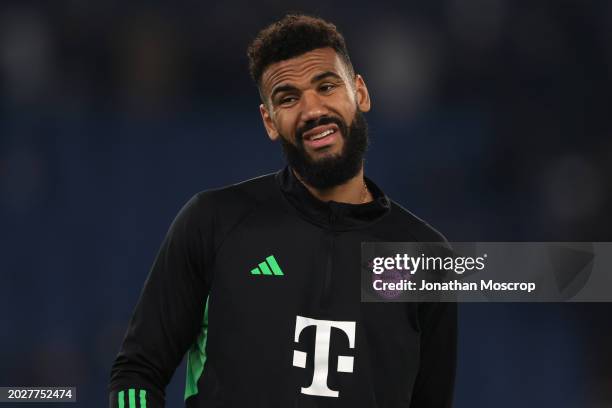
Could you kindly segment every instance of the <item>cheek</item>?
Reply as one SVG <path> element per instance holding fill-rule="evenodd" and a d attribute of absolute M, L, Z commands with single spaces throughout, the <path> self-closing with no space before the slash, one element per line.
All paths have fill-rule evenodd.
<path fill-rule="evenodd" d="M 347 89 L 342 92 L 335 94 L 333 103 L 337 108 L 337 113 L 340 114 L 347 124 L 351 123 L 354 116 L 357 108 L 356 101 L 352 94 L 349 94 L 350 90 Z"/>
<path fill-rule="evenodd" d="M 293 139 L 294 137 L 296 126 L 296 115 L 291 112 L 285 110 L 277 114 L 275 119 L 275 124 L 279 133 L 286 137 Z"/>
<path fill-rule="evenodd" d="M 347 126 L 350 126 L 356 114 L 357 106 L 349 101 L 343 104 L 340 113 Z"/>

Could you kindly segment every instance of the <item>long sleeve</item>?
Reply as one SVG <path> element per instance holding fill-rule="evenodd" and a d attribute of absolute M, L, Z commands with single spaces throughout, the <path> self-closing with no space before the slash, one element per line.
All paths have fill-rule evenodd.
<path fill-rule="evenodd" d="M 186 351 L 195 340 L 202 326 L 205 305 L 210 283 L 210 271 L 214 248 L 212 237 L 213 232 L 212 211 L 206 193 L 200 193 L 192 198 L 181 210 L 173 222 L 162 244 L 145 283 L 132 316 L 121 347 L 112 367 L 109 388 L 109 408 L 160 408 L 165 406 L 165 389 Z"/>
<path fill-rule="evenodd" d="M 431 303 L 419 303 L 419 321 L 421 329 L 420 350 L 420 363 L 410 408 L 444 408 L 451 407 L 453 399 L 453 393 L 455 378 L 457 347 L 457 303 L 447 302 Z"/>

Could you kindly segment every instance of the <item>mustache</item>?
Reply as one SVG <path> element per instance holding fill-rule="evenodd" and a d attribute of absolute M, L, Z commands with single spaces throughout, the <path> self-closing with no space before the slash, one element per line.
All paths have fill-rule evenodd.
<path fill-rule="evenodd" d="M 296 137 L 297 141 L 302 142 L 304 133 L 319 126 L 331 124 L 336 124 L 340 130 L 343 137 L 347 137 L 347 126 L 343 120 L 339 118 L 331 116 L 323 116 L 319 118 L 308 122 L 303 126 L 297 129 L 296 133 Z"/>

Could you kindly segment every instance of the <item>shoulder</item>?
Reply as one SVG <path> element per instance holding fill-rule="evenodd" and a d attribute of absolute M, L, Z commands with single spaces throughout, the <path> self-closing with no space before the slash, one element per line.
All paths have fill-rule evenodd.
<path fill-rule="evenodd" d="M 185 207 L 196 212 L 216 212 L 226 213 L 242 209 L 245 210 L 257 204 L 270 198 L 275 190 L 275 186 L 274 173 L 267 174 L 226 186 L 202 191 L 195 194 L 187 203 Z"/>
<path fill-rule="evenodd" d="M 227 186 L 198 192 L 187 201 L 177 215 L 173 223 L 177 227 L 188 233 L 203 237 L 217 247 L 230 230 L 239 224 L 264 203 L 275 197 L 275 193 L 278 189 L 275 184 L 274 173 L 260 176 Z"/>

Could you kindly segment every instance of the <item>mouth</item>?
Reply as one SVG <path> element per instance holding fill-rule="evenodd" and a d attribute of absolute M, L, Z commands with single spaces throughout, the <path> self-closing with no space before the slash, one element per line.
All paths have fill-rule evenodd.
<path fill-rule="evenodd" d="M 306 145 L 314 149 L 317 149 L 328 146 L 336 142 L 338 138 L 339 134 L 339 127 L 335 124 L 330 124 L 328 125 L 318 126 L 306 132 L 302 135 L 305 145 Z"/>

